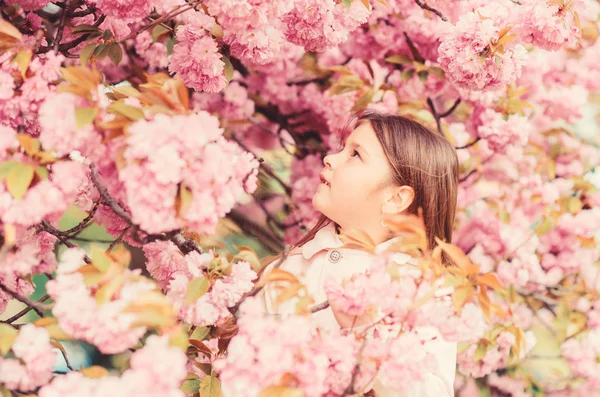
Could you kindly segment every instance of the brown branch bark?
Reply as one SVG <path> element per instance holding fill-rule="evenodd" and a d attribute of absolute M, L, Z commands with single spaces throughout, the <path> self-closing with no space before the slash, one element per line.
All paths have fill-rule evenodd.
<path fill-rule="evenodd" d="M 463 146 L 455 147 L 455 149 L 463 149 L 468 148 L 474 145 L 478 142 L 479 142 L 481 138 L 479 137 L 477 138 L 471 142 L 470 142 Z"/>
<path fill-rule="evenodd" d="M 461 102 L 461 100 L 459 97 L 450 108 L 445 112 L 439 115 L 441 119 L 447 117 L 453 113 Z"/>
<path fill-rule="evenodd" d="M 34 307 L 28 306 L 16 314 L 4 321 L 9 324 L 17 320 L 25 315 L 30 311 L 34 309 L 32 308 Z M 42 303 L 51 298 L 50 297 L 50 296 L 46 294 L 36 302 L 41 303 Z"/>
<path fill-rule="evenodd" d="M 22 296 L 12 291 L 7 287 L 0 282 L 0 289 L 15 299 L 23 303 L 29 307 L 37 313 L 40 317 L 44 317 L 43 310 L 51 310 L 52 306 L 38 302 Z"/>
<path fill-rule="evenodd" d="M 44 231 L 57 237 L 60 242 L 69 248 L 74 248 L 77 246 L 67 240 L 66 236 L 62 235 L 60 231 L 52 226 L 48 221 L 44 220 L 38 226 L 38 232 Z M 88 255 L 84 255 L 84 261 L 89 264 L 92 262 Z"/>
<path fill-rule="evenodd" d="M 69 12 L 70 0 L 66 0 L 64 7 L 62 11 L 61 17 L 57 31 L 57 32 L 53 45 L 53 49 L 55 54 L 59 54 L 59 46 L 63 35 L 66 19 Z"/>
<path fill-rule="evenodd" d="M 435 14 L 441 19 L 445 22 L 449 21 L 448 20 L 440 11 L 427 5 L 427 4 L 419 0 L 415 0 L 415 3 L 420 7 L 425 10 L 433 12 Z"/>

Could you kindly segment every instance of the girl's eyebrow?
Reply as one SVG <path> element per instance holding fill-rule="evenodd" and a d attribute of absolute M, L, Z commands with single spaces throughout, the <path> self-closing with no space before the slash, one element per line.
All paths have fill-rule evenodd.
<path fill-rule="evenodd" d="M 367 150 L 362 146 L 355 142 L 350 142 L 350 144 L 353 148 L 358 149 L 360 149 L 363 153 L 364 155 L 368 156 L 369 154 Z"/>

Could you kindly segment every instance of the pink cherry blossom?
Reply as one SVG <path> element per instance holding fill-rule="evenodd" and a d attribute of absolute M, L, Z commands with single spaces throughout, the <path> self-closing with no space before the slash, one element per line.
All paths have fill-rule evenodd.
<path fill-rule="evenodd" d="M 14 358 L 0 357 L 0 384 L 2 384 L 10 390 L 17 390 L 23 392 L 32 391 L 39 387 L 44 385 L 49 382 L 52 377 L 52 372 L 56 358 L 56 352 L 50 343 L 50 337 L 45 329 L 36 327 L 32 324 L 25 324 L 20 330 L 11 347 Z"/>

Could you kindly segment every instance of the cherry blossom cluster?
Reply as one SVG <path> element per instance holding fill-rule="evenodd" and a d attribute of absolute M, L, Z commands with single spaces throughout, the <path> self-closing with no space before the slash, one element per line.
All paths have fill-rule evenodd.
<path fill-rule="evenodd" d="M 169 345 L 169 339 L 164 336 L 151 335 L 146 339 L 145 346 L 132 354 L 129 363 L 129 367 L 121 376 L 109 375 L 97 378 L 93 377 L 87 377 L 80 372 L 71 372 L 63 376 L 54 378 L 52 382 L 42 387 L 39 393 L 39 397 L 78 396 L 102 396 L 118 394 L 124 395 L 171 396 L 182 397 L 186 395 L 180 389 L 180 385 L 186 377 L 186 370 L 185 365 L 187 360 L 184 352 L 177 348 Z"/>

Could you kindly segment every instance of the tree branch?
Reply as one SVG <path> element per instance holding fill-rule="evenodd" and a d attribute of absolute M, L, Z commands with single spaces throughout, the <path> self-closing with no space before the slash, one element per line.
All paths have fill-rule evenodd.
<path fill-rule="evenodd" d="M 112 198 L 107 189 L 101 182 L 99 176 L 97 169 L 95 164 L 90 164 L 91 178 L 94 185 L 105 202 L 113 211 L 117 215 L 130 224 L 128 225 L 134 225 L 131 216 Z"/>
<path fill-rule="evenodd" d="M 406 32 L 403 32 L 405 38 L 413 56 L 414 60 L 418 62 L 423 64 L 425 63 L 425 59 L 424 58 L 419 52 L 411 38 L 410 38 Z"/>
<path fill-rule="evenodd" d="M 425 10 L 431 11 L 432 12 L 445 22 L 448 22 L 448 19 L 438 10 L 431 7 L 419 0 L 415 0 L 415 3 L 420 7 Z"/>
<path fill-rule="evenodd" d="M 313 314 L 322 310 L 327 309 L 330 305 L 328 301 L 324 301 L 324 302 L 315 305 L 310 308 L 309 311 Z"/>
<path fill-rule="evenodd" d="M 428 97 L 426 101 L 434 118 L 436 122 L 438 132 L 442 135 L 444 135 L 442 127 L 440 115 L 438 114 L 434 104 L 431 98 Z"/>
<path fill-rule="evenodd" d="M 242 229 L 251 235 L 255 236 L 266 248 L 273 252 L 280 252 L 284 247 L 279 238 L 275 237 L 261 226 L 246 218 L 236 210 L 232 210 L 227 216 L 237 224 Z"/>
<path fill-rule="evenodd" d="M 38 228 L 38 232 L 44 231 L 57 237 L 60 242 L 69 248 L 73 248 L 78 247 L 67 240 L 65 236 L 57 229 L 52 226 L 48 221 L 44 220 L 39 224 Z M 92 263 L 91 259 L 86 255 L 85 255 L 83 259 L 88 264 Z"/>
<path fill-rule="evenodd" d="M 439 115 L 440 118 L 444 118 L 447 117 L 455 111 L 458 106 L 461 102 L 461 100 L 459 97 L 450 108 L 445 112 Z"/>
<path fill-rule="evenodd" d="M 66 0 L 65 3 L 61 16 L 60 22 L 57 31 L 56 37 L 53 44 L 54 54 L 58 54 L 59 50 L 59 46 L 62 39 L 64 29 L 67 15 L 69 10 L 70 0 Z"/>
<path fill-rule="evenodd" d="M 34 308 L 30 306 L 28 306 L 22 310 L 18 313 L 5 320 L 5 322 L 10 324 L 11 323 L 17 320 L 25 315 Z M 51 298 L 50 297 L 50 296 L 46 294 L 37 302 L 42 303 Z"/>
<path fill-rule="evenodd" d="M 463 149 L 468 148 L 474 145 L 478 142 L 479 142 L 481 138 L 479 137 L 477 138 L 471 142 L 470 142 L 463 146 L 455 147 L 455 149 Z"/>
<path fill-rule="evenodd" d="M 255 285 L 255 286 L 252 290 L 242 297 L 238 303 L 229 309 L 230 313 L 232 313 L 236 319 L 239 317 L 239 308 L 244 301 L 249 298 L 255 296 L 264 288 L 266 284 Z M 279 268 L 284 262 L 287 258 L 290 251 L 290 246 L 281 254 L 281 256 L 275 265 L 274 265 L 272 270 Z M 260 278 L 267 265 L 266 265 L 258 272 L 258 277 Z"/>
<path fill-rule="evenodd" d="M 0 282 L 0 289 L 15 299 L 25 304 L 37 313 L 40 317 L 44 317 L 43 310 L 52 310 L 52 305 L 49 305 L 38 302 L 22 296 L 12 291 L 7 287 Z"/>

